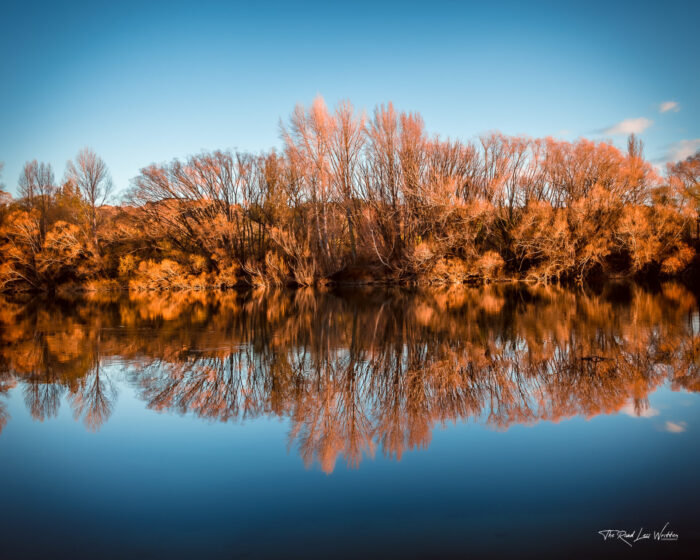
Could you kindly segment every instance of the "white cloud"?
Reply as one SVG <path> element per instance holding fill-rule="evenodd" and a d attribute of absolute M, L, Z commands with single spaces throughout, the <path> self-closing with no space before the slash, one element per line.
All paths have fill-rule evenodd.
<path fill-rule="evenodd" d="M 687 424 L 684 422 L 675 423 L 668 420 L 665 424 L 665 428 L 667 432 L 674 433 L 681 433 L 685 431 Z"/>
<path fill-rule="evenodd" d="M 700 149 L 700 138 L 695 138 L 697 139 L 681 140 L 672 146 L 667 157 L 667 161 L 674 162 L 683 160 L 691 156 Z"/>
<path fill-rule="evenodd" d="M 624 406 L 619 411 L 631 417 L 648 418 L 653 417 L 659 414 L 658 410 L 650 406 L 642 407 L 636 410 L 633 402 L 629 402 Z"/>
<path fill-rule="evenodd" d="M 680 104 L 675 101 L 666 101 L 659 104 L 659 109 L 660 113 L 665 113 L 671 111 L 676 112 L 680 111 Z"/>
<path fill-rule="evenodd" d="M 638 118 L 626 119 L 604 130 L 603 133 L 610 135 L 618 135 L 639 134 L 648 128 L 653 124 L 653 121 L 644 117 L 640 117 Z"/>

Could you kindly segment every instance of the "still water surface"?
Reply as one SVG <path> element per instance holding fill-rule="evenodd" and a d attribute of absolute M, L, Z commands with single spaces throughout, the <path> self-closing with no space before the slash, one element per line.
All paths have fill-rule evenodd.
<path fill-rule="evenodd" d="M 0 558 L 491 558 L 692 557 L 700 551 L 700 320 L 696 295 L 678 283 L 647 287 L 620 283 L 593 289 L 503 286 L 419 291 L 380 290 L 267 292 L 240 294 L 99 295 L 81 299 L 0 303 L 0 478 L 5 483 L 0 499 Z M 638 533 L 652 535 L 629 545 L 616 537 L 605 540 L 599 530 L 618 529 Z M 652 537 L 666 525 L 679 540 L 659 542 Z"/>

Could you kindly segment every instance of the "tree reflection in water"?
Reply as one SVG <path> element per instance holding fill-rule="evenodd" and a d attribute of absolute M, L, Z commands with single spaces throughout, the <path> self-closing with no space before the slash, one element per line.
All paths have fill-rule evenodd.
<path fill-rule="evenodd" d="M 9 421 L 1 396 L 19 384 L 33 419 L 42 420 L 56 415 L 63 396 L 89 429 L 97 430 L 112 413 L 119 383 L 109 377 L 119 370 L 152 410 L 186 413 L 226 422 L 267 415 L 290 418 L 290 445 L 296 445 L 307 466 L 317 460 L 324 471 L 331 472 L 339 456 L 354 467 L 379 447 L 385 455 L 400 459 L 404 450 L 428 446 L 434 425 L 470 419 L 504 430 L 513 424 L 614 413 L 631 404 L 638 415 L 648 408 L 648 394 L 666 382 L 676 390 L 700 391 L 700 323 L 696 298 L 680 284 L 668 283 L 653 291 L 631 284 L 610 284 L 599 292 L 569 290 L 553 286 L 489 286 L 481 288 L 456 287 L 408 292 L 402 290 L 331 292 L 306 290 L 254 292 L 246 295 L 205 293 L 94 295 L 73 301 L 14 303 L 5 301 L 0 308 L 0 429 Z M 123 370 L 103 367 L 113 360 L 125 364 Z"/>

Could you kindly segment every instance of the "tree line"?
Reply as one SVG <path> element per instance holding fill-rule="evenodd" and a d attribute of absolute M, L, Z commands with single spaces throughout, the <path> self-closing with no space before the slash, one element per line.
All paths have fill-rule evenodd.
<path fill-rule="evenodd" d="M 309 107 L 297 106 L 280 131 L 284 148 L 256 154 L 227 151 L 207 152 L 142 168 L 119 205 L 106 205 L 113 186 L 104 160 L 86 148 L 67 167 L 63 182 L 57 186 L 50 164 L 27 162 L 18 185 L 19 197 L 14 201 L 5 192 L 0 199 L 0 290 L 53 290 L 58 286 L 129 286 L 136 289 L 200 289 L 252 285 L 316 285 L 330 282 L 453 283 L 509 277 L 541 281 L 584 280 L 594 275 L 645 274 L 671 276 L 686 272 L 696 258 L 700 209 L 700 153 L 670 165 L 663 177 L 643 158 L 641 141 L 631 135 L 625 151 L 609 143 L 580 139 L 574 142 L 491 133 L 471 143 L 429 136 L 419 113 L 398 112 L 391 104 L 378 106 L 369 117 L 344 101 L 331 111 L 319 97 Z"/>

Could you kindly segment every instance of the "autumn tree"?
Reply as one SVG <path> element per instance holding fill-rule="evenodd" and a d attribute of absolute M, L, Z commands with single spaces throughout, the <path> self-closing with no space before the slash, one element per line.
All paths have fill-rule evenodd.
<path fill-rule="evenodd" d="M 342 266 L 338 249 L 340 242 L 339 236 L 340 232 L 337 221 L 336 202 L 331 162 L 332 141 L 336 124 L 321 97 L 317 97 L 308 109 L 300 105 L 293 110 L 288 127 L 282 126 L 282 136 L 284 140 L 287 156 L 299 179 L 303 198 L 301 202 L 308 205 L 312 213 L 313 251 L 317 258 L 319 272 L 323 275 L 332 274 Z"/>
<path fill-rule="evenodd" d="M 50 164 L 42 163 L 38 163 L 36 159 L 26 163 L 20 176 L 18 184 L 19 195 L 23 197 L 28 207 L 37 211 L 39 216 L 39 236 L 42 243 L 46 235 L 47 225 L 47 216 L 52 199 L 56 190 L 54 174 Z"/>
<path fill-rule="evenodd" d="M 353 265 L 357 260 L 357 222 L 359 215 L 359 186 L 358 167 L 366 139 L 365 132 L 365 118 L 363 114 L 357 116 L 351 103 L 347 101 L 339 104 L 333 116 L 333 124 L 330 140 L 330 158 L 331 168 L 335 190 L 344 209 L 346 215 Z"/>
<path fill-rule="evenodd" d="M 380 263 L 392 273 L 400 276 L 411 273 L 411 267 L 406 258 L 420 241 L 420 203 L 422 196 L 422 175 L 424 171 L 426 140 L 423 122 L 419 114 L 397 113 L 391 103 L 376 108 L 373 117 L 367 127 L 367 140 L 365 160 L 362 171 L 364 192 L 371 214 L 368 219 L 369 240 L 373 253 Z"/>
<path fill-rule="evenodd" d="M 74 161 L 68 161 L 66 172 L 66 178 L 76 186 L 87 203 L 87 220 L 93 246 L 99 255 L 100 249 L 98 233 L 99 223 L 98 209 L 105 203 L 113 188 L 113 184 L 105 162 L 89 148 L 84 148 L 77 155 Z"/>
<path fill-rule="evenodd" d="M 40 290 L 53 291 L 59 283 L 90 276 L 86 263 L 85 238 L 78 224 L 83 206 L 81 198 L 68 187 L 56 188 L 51 166 L 34 160 L 25 165 L 19 181 L 20 198 L 17 204 L 9 204 L 3 210 L 4 218 L 0 226 L 0 244 L 4 256 L 0 260 L 0 286 L 7 290 Z"/>
<path fill-rule="evenodd" d="M 696 214 L 696 237 L 700 237 L 700 150 L 684 160 L 668 165 L 668 171 L 672 188 L 675 188 L 687 202 L 689 206 L 693 208 Z"/>
<path fill-rule="evenodd" d="M 3 198 L 0 219 L 2 286 L 8 290 L 72 281 L 115 280 L 135 288 L 156 290 L 228 288 L 242 282 L 255 286 L 312 285 L 338 281 L 432 283 L 486 281 L 507 275 L 541 281 L 583 281 L 598 273 L 678 275 L 690 267 L 696 257 L 700 207 L 698 180 L 699 154 L 669 166 L 663 179 L 644 158 L 642 142 L 632 134 L 623 150 L 608 142 L 515 136 L 492 132 L 471 142 L 429 135 L 420 114 L 398 111 L 391 103 L 377 106 L 369 119 L 345 100 L 330 111 L 320 96 L 309 106 L 298 105 L 280 129 L 284 150 L 259 153 L 217 150 L 144 167 L 134 180 L 125 204 L 115 208 L 104 204 L 112 186 L 104 162 L 87 148 L 68 164 L 64 185 L 55 187 L 50 166 L 28 161 L 20 181 L 20 201 Z"/>

